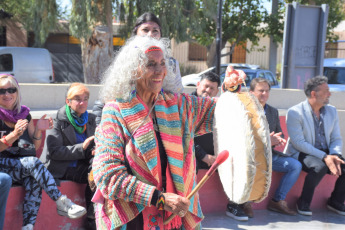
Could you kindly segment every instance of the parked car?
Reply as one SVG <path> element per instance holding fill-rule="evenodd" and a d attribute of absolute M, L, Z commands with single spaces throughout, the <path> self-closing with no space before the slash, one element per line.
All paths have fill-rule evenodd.
<path fill-rule="evenodd" d="M 280 88 L 280 86 L 276 78 L 275 74 L 273 74 L 270 70 L 260 69 L 241 69 L 246 73 L 247 77 L 245 81 L 247 87 L 249 88 L 250 84 L 250 83 L 252 79 L 261 77 L 266 79 L 270 82 L 271 86 L 271 88 Z M 221 82 L 225 81 L 224 80 L 225 74 L 221 75 Z M 241 85 L 244 86 L 244 84 Z"/>
<path fill-rule="evenodd" d="M 337 58 L 326 58 L 328 59 L 324 59 L 324 74 L 328 79 L 328 84 L 330 88 L 331 91 L 345 91 L 345 59 Z"/>
<path fill-rule="evenodd" d="M 205 73 L 210 71 L 215 72 L 216 70 L 216 66 L 209 68 L 201 72 L 200 73 L 187 75 L 182 77 L 182 82 L 183 86 L 196 86 L 197 84 L 200 80 L 200 76 Z M 255 65 L 236 63 L 230 63 L 228 64 L 221 64 L 220 71 L 220 76 L 224 75 L 225 77 L 225 72 L 228 65 L 232 65 L 235 69 L 257 69 L 261 66 L 257 65 Z"/>
<path fill-rule="evenodd" d="M 52 59 L 48 50 L 41 48 L 17 47 L 0 47 L 0 74 L 10 74 L 14 76 L 19 83 L 50 83 L 55 81 L 54 73 L 53 70 Z"/>

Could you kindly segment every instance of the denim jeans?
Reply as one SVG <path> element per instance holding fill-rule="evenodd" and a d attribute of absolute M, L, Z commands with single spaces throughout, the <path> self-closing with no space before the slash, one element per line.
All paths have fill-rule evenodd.
<path fill-rule="evenodd" d="M 275 171 L 279 172 L 283 172 L 284 174 L 280 181 L 279 186 L 275 192 L 274 199 L 275 201 L 285 200 L 287 194 L 290 190 L 297 180 L 300 174 L 302 167 L 302 165 L 298 160 L 291 157 L 287 157 L 276 154 L 272 154 L 272 169 Z"/>
<path fill-rule="evenodd" d="M 3 228 L 5 216 L 6 206 L 8 195 L 12 184 L 12 180 L 10 176 L 8 174 L 0 172 L 0 230 L 4 229 Z"/>
<path fill-rule="evenodd" d="M 44 166 L 36 157 L 21 157 L 19 158 L 0 158 L 0 171 L 9 174 L 11 177 L 13 182 L 18 182 L 24 185 L 25 193 L 23 207 L 23 226 L 30 224 L 35 225 L 36 220 L 40 205 L 42 197 L 42 189 L 44 189 L 47 194 L 51 199 L 55 201 L 61 196 L 61 192 L 59 190 L 56 185 L 55 180 L 48 170 Z"/>

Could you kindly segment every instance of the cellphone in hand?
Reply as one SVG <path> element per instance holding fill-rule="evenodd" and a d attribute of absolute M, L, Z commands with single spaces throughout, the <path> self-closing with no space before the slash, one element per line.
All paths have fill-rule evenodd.
<path fill-rule="evenodd" d="M 41 121 L 37 123 L 37 128 L 41 130 L 44 130 L 49 129 L 49 120 L 47 119 L 42 119 Z"/>

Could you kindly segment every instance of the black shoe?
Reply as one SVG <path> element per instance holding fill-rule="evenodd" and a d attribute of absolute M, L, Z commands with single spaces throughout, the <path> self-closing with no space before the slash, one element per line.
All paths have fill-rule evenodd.
<path fill-rule="evenodd" d="M 233 203 L 228 203 L 227 208 L 226 215 L 233 218 L 233 219 L 241 221 L 246 221 L 248 220 L 248 216 L 244 213 L 243 209 L 241 208 L 239 204 Z"/>
<path fill-rule="evenodd" d="M 312 213 L 309 207 L 309 204 L 308 204 L 302 200 L 300 199 L 299 198 L 296 205 L 297 211 L 298 213 L 302 215 L 311 216 L 312 214 Z"/>
<path fill-rule="evenodd" d="M 86 218 L 84 226 L 86 230 L 95 230 L 97 229 L 96 224 L 94 219 L 92 219 Z"/>
<path fill-rule="evenodd" d="M 327 202 L 327 208 L 332 211 L 336 213 L 341 215 L 345 215 L 345 205 L 340 203 L 336 202 L 333 201 L 329 198 Z"/>
<path fill-rule="evenodd" d="M 96 204 L 92 203 L 91 203 L 87 210 L 87 218 L 90 219 L 95 220 L 95 216 L 94 205 Z"/>

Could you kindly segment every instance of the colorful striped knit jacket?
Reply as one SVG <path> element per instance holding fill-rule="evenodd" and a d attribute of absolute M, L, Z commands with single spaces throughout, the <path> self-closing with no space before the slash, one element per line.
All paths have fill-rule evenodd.
<path fill-rule="evenodd" d="M 146 105 L 142 104 L 134 92 L 131 99 L 127 102 L 118 100 L 107 103 L 103 109 L 102 122 L 98 127 L 95 135 L 96 145 L 96 153 L 93 164 L 95 182 L 105 199 L 105 204 L 98 204 L 96 211 L 97 225 L 99 229 L 114 229 L 125 224 L 136 217 L 146 206 L 150 206 L 152 195 L 159 181 L 158 173 L 160 168 L 157 163 L 157 156 L 159 152 L 152 121 L 150 118 L 145 118 L 149 111 Z M 186 94 L 174 94 L 161 92 L 154 108 L 163 144 L 168 157 L 168 164 L 173 180 L 177 194 L 186 197 L 196 185 L 197 181 L 195 170 L 194 136 L 204 134 L 212 131 L 213 116 L 216 103 L 214 99 L 197 97 Z M 194 229 L 203 218 L 199 202 L 198 193 L 192 197 L 189 211 L 182 220 L 183 229 Z M 126 170 L 129 166 L 131 174 Z M 145 119 L 145 123 L 140 124 Z"/>

